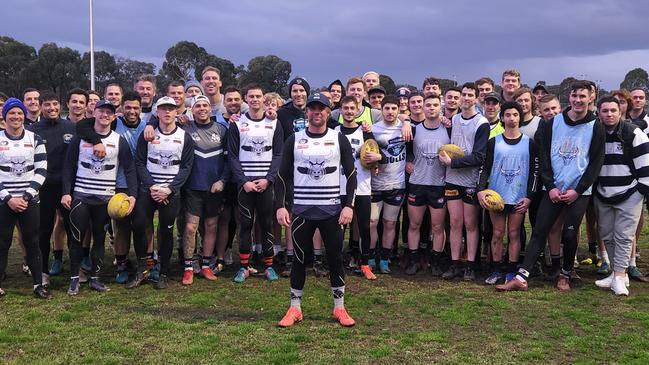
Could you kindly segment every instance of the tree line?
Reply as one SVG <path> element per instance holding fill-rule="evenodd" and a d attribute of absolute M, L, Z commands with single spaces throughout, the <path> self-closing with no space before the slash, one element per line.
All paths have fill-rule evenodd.
<path fill-rule="evenodd" d="M 265 90 L 277 92 L 284 97 L 288 97 L 286 87 L 292 71 L 291 63 L 275 55 L 258 56 L 251 59 L 246 67 L 210 53 L 204 48 L 191 41 L 180 41 L 168 49 L 165 54 L 165 60 L 157 73 L 155 64 L 113 55 L 105 51 L 95 51 L 95 71 L 96 89 L 101 92 L 107 84 L 115 82 L 127 88 L 131 88 L 138 76 L 144 74 L 156 74 L 159 94 L 173 80 L 200 80 L 200 72 L 207 64 L 220 68 L 223 87 L 232 85 L 242 87 L 252 82 L 260 84 Z M 38 49 L 7 36 L 0 36 L 0 91 L 10 95 L 20 95 L 25 88 L 32 87 L 43 90 L 50 90 L 64 97 L 68 90 L 77 87 L 90 89 L 90 52 L 81 54 L 76 50 L 66 47 L 61 47 L 54 43 L 45 43 Z M 620 88 L 631 89 L 637 87 L 649 88 L 649 76 L 646 70 L 638 67 L 627 73 L 620 84 Z M 569 85 L 576 77 L 567 77 L 558 85 L 546 85 L 549 92 L 558 95 L 562 104 L 568 101 Z M 397 88 L 404 86 L 414 90 L 422 86 L 396 83 L 390 76 L 382 74 L 379 81 L 388 94 L 393 94 Z M 456 85 L 457 81 L 445 78 L 439 78 L 443 90 Z M 605 89 L 599 93 L 607 93 Z"/>

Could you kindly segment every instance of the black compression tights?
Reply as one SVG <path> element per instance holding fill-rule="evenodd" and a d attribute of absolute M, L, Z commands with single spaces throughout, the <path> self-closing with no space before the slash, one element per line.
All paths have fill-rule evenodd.
<path fill-rule="evenodd" d="M 12 242 L 14 228 L 17 222 L 23 228 L 22 233 L 23 242 L 27 256 L 27 264 L 30 268 L 33 282 L 34 285 L 40 284 L 42 279 L 41 260 L 41 253 L 38 244 L 39 220 L 40 208 L 38 204 L 30 204 L 26 210 L 20 213 L 17 213 L 10 209 L 5 203 L 0 206 L 0 279 L 1 281 L 6 269 L 8 258 L 8 252 Z"/>
<path fill-rule="evenodd" d="M 258 222 L 261 229 L 261 236 L 257 240 L 262 246 L 264 258 L 272 260 L 274 239 L 272 220 L 274 216 L 273 188 L 269 186 L 266 190 L 260 193 L 256 192 L 246 193 L 242 187 L 239 188 L 238 195 L 238 205 L 240 214 L 239 249 L 240 253 L 245 254 L 250 254 L 252 247 L 252 232 L 254 225 L 255 217 Z"/>
<path fill-rule="evenodd" d="M 564 203 L 552 203 L 547 192 L 544 192 L 539 207 L 534 228 L 530 239 L 522 268 L 529 271 L 532 267 L 545 247 L 548 234 L 551 228 L 560 214 L 565 209 L 563 222 L 562 239 L 564 254 L 563 270 L 567 272 L 571 272 L 574 266 L 574 261 L 577 249 L 579 229 L 589 201 L 589 196 L 580 196 L 572 204 L 568 205 Z"/>
<path fill-rule="evenodd" d="M 160 260 L 160 273 L 167 274 L 169 270 L 171 257 L 173 252 L 173 227 L 180 205 L 179 197 L 175 195 L 171 197 L 166 205 L 155 202 L 149 194 L 142 194 L 138 197 L 134 211 L 134 233 L 136 237 L 135 247 L 137 256 L 140 260 L 146 256 L 147 245 L 146 234 L 146 227 L 153 227 L 153 217 L 156 210 L 158 211 L 158 227 L 157 234 L 158 252 Z"/>
<path fill-rule="evenodd" d="M 95 276 L 103 264 L 104 254 L 104 246 L 106 233 L 104 227 L 109 221 L 109 217 L 107 213 L 107 204 L 92 205 L 84 203 L 78 200 L 74 200 L 71 205 L 69 216 L 71 237 L 70 238 L 70 261 L 71 275 L 76 276 L 79 270 L 83 256 L 82 242 L 88 229 L 91 229 L 92 235 L 92 245 L 91 256 L 92 262 L 90 275 Z"/>
<path fill-rule="evenodd" d="M 308 220 L 299 216 L 295 216 L 291 225 L 294 250 L 294 258 L 291 273 L 291 288 L 299 290 L 303 289 L 306 276 L 306 265 L 313 259 L 313 237 L 316 229 L 320 230 L 323 239 L 330 271 L 330 279 L 331 287 L 339 287 L 345 285 L 342 258 L 343 232 L 342 226 L 338 223 L 339 215 L 334 216 L 323 220 Z"/>

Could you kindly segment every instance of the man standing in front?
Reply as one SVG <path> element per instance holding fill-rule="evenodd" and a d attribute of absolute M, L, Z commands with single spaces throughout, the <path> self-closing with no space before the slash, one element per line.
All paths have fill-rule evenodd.
<path fill-rule="evenodd" d="M 289 310 L 279 323 L 279 327 L 289 327 L 302 320 L 301 301 L 306 275 L 306 263 L 313 255 L 313 237 L 316 229 L 319 229 L 323 237 L 330 269 L 330 281 L 334 304 L 333 316 L 341 325 L 349 327 L 355 325 L 355 321 L 350 317 L 344 306 L 345 283 L 342 256 L 343 233 L 342 225 L 351 223 L 355 198 L 355 191 L 357 183 L 351 146 L 347 138 L 340 133 L 326 127 L 330 111 L 330 100 L 320 93 L 314 93 L 308 100 L 306 110 L 308 121 L 308 128 L 291 136 L 285 143 L 280 170 L 275 188 L 276 192 L 277 221 L 286 228 L 291 224 L 296 253 L 291 272 L 291 302 Z M 344 207 L 341 207 L 340 194 L 341 165 L 347 181 Z M 290 218 L 289 208 L 293 213 L 293 219 Z"/>

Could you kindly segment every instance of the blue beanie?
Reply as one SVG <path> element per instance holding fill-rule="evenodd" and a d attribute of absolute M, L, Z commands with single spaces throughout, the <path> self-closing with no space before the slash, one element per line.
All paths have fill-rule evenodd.
<path fill-rule="evenodd" d="M 14 108 L 20 108 L 23 112 L 26 118 L 27 112 L 26 108 L 22 102 L 19 99 L 12 97 L 5 101 L 4 105 L 2 109 L 2 113 L 3 119 L 6 119 L 6 116 L 9 111 Z"/>

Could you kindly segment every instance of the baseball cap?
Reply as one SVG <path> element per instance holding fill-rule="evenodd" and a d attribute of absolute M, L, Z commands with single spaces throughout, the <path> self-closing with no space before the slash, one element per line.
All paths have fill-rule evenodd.
<path fill-rule="evenodd" d="M 547 88 L 544 84 L 540 83 L 537 83 L 535 87 L 533 88 L 532 93 L 536 92 L 538 90 L 543 90 L 544 92 L 549 94 L 549 92 Z"/>
<path fill-rule="evenodd" d="M 101 100 L 100 100 L 96 103 L 95 108 L 107 108 L 111 109 L 113 113 L 116 111 L 116 108 L 110 101 L 103 99 Z"/>
<path fill-rule="evenodd" d="M 396 90 L 395 96 L 400 97 L 404 97 L 408 98 L 410 94 L 410 90 L 409 89 L 405 87 L 402 87 Z"/>
<path fill-rule="evenodd" d="M 171 105 L 175 107 L 177 106 L 173 98 L 166 96 L 159 98 L 155 105 L 156 108 L 158 108 L 163 105 Z"/>
<path fill-rule="evenodd" d="M 486 94 L 484 98 L 485 101 L 490 99 L 493 100 L 494 100 L 500 104 L 502 104 L 502 102 L 501 98 L 499 94 L 494 92 L 489 92 L 491 93 Z"/>
<path fill-rule="evenodd" d="M 327 107 L 331 107 L 331 105 L 328 97 L 323 94 L 319 92 L 315 92 L 309 96 L 307 100 L 306 106 L 308 106 L 311 104 L 315 103 L 319 103 L 324 106 Z"/>
<path fill-rule="evenodd" d="M 378 92 L 380 92 L 386 95 L 386 90 L 380 85 L 376 85 L 368 90 L 368 95 Z"/>
<path fill-rule="evenodd" d="M 206 96 L 202 95 L 198 95 L 194 97 L 193 96 L 191 106 L 193 107 L 196 103 L 200 101 L 204 101 L 208 103 L 208 105 L 211 105 L 210 99 Z"/>

